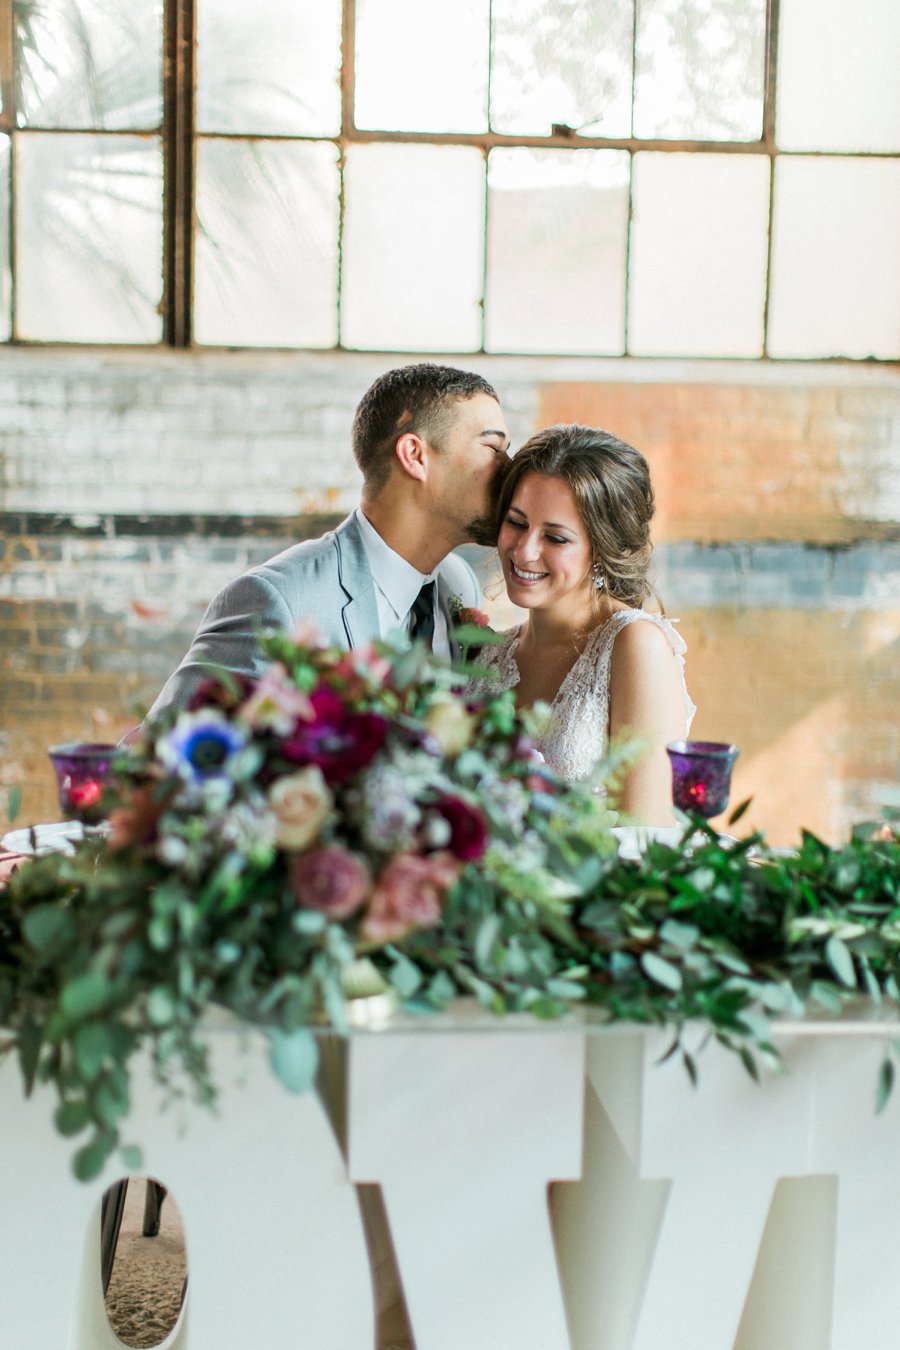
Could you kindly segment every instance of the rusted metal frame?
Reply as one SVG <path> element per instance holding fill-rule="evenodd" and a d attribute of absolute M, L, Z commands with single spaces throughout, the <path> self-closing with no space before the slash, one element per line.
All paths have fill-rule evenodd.
<path fill-rule="evenodd" d="M 450 133 L 376 130 L 354 128 L 347 138 L 356 142 L 387 142 L 468 145 L 487 149 L 524 146 L 538 148 L 591 149 L 624 149 L 632 152 L 645 151 L 758 154 L 764 149 L 761 141 L 724 141 L 588 137 L 579 134 L 567 135 L 516 135 L 493 132 L 454 132 Z"/>
<path fill-rule="evenodd" d="M 623 297 L 623 355 L 627 355 L 629 350 L 630 310 L 630 283 L 632 240 L 634 176 L 634 152 L 629 150 L 625 256 L 624 265 L 625 271 Z M 634 119 L 636 92 L 636 81 L 637 31 L 638 27 L 637 8 L 637 0 L 631 0 L 632 12 L 632 37 L 631 50 L 632 62 L 629 122 L 630 139 L 634 139 Z"/>
<path fill-rule="evenodd" d="M 164 177 L 163 292 L 163 319 L 164 341 L 172 347 L 187 347 L 191 345 L 192 327 L 194 184 L 195 147 L 194 136 L 194 116 L 196 0 L 166 0 L 164 15 L 163 99 L 164 103 L 163 136 Z"/>
<path fill-rule="evenodd" d="M 488 246 L 490 223 L 489 152 L 485 147 L 482 151 L 483 159 L 483 177 L 484 187 L 482 229 L 483 248 L 482 253 L 480 308 L 480 352 L 486 351 L 486 306 L 488 275 Z M 488 41 L 487 64 L 487 85 L 486 90 L 487 100 L 486 115 L 488 128 L 492 128 L 492 86 L 493 64 L 493 0 L 488 0 Z"/>
<path fill-rule="evenodd" d="M 341 92 L 341 131 L 339 141 L 339 202 L 337 256 L 337 307 L 336 344 L 339 349 L 342 344 L 342 312 L 345 209 L 346 205 L 345 186 L 346 149 L 351 140 L 355 121 L 355 42 L 356 0 L 343 0 L 342 15 L 340 88 Z"/>
<path fill-rule="evenodd" d="M 765 72 L 766 85 L 765 89 L 763 119 L 763 144 L 769 156 L 769 183 L 765 285 L 763 314 L 762 357 L 769 358 L 769 321 L 773 248 L 774 201 L 775 190 L 777 94 L 780 0 L 767 0 Z"/>
<path fill-rule="evenodd" d="M 14 27 L 13 0 L 0 0 L 0 99 L 2 99 L 2 111 L 0 111 L 0 131 L 11 131 L 14 125 L 14 78 L 13 74 L 14 52 Z"/>
<path fill-rule="evenodd" d="M 0 131 L 10 135 L 9 191 L 7 221 L 7 258 L 0 260 L 0 266 L 7 263 L 10 274 L 11 337 L 14 342 L 16 337 L 15 316 L 15 297 L 16 275 L 14 263 L 15 255 L 15 183 L 14 162 L 15 94 L 14 65 L 15 53 L 13 0 L 0 0 L 0 94 L 2 98 L 2 111 L 0 115 Z"/>

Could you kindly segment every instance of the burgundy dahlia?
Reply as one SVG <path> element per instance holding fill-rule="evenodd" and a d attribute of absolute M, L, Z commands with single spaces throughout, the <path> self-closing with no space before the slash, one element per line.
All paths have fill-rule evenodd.
<path fill-rule="evenodd" d="M 446 821 L 450 828 L 450 838 L 446 846 L 452 855 L 461 862 L 475 861 L 483 856 L 487 845 L 487 829 L 484 817 L 480 811 L 459 797 L 445 795 L 434 804 L 434 808 Z"/>

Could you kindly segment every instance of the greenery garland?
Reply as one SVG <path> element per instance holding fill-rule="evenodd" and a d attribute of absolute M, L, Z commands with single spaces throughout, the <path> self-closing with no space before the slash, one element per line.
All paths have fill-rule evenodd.
<path fill-rule="evenodd" d="M 561 784 L 533 752 L 534 721 L 517 713 L 510 692 L 473 703 L 460 691 L 465 673 L 433 665 L 422 651 L 380 647 L 353 655 L 321 648 L 305 634 L 266 640 L 273 667 L 259 682 L 237 681 L 220 672 L 193 709 L 160 724 L 127 758 L 109 835 L 80 842 L 72 855 L 39 856 L 15 873 L 0 901 L 0 1052 L 16 1053 L 27 1093 L 38 1080 L 56 1086 L 56 1126 L 64 1136 L 88 1135 L 73 1157 L 76 1176 L 97 1176 L 117 1147 L 126 1166 L 140 1167 L 140 1152 L 120 1137 L 130 1107 L 130 1062 L 140 1047 L 149 1047 L 157 1076 L 170 1092 L 214 1100 L 202 1019 L 216 1005 L 268 1030 L 273 1068 L 288 1089 L 308 1089 L 316 1068 L 315 1023 L 346 1032 L 348 1000 L 387 993 L 399 1008 L 426 1015 L 467 994 L 498 1015 L 514 1010 L 555 1019 L 581 1004 L 603 1019 L 671 1025 L 673 1048 L 696 1079 L 696 1050 L 684 1036 L 689 1024 L 736 1052 L 755 1076 L 759 1057 L 777 1063 L 770 1019 L 822 1009 L 836 1014 L 852 996 L 897 1003 L 900 938 L 900 843 L 891 825 L 861 827 L 843 848 L 831 848 L 807 832 L 795 854 L 769 848 L 759 834 L 735 842 L 693 819 L 676 845 L 652 842 L 637 861 L 616 854 L 610 827 L 613 817 L 592 784 Z M 883 1106 L 894 1079 L 890 1051 L 882 1067 L 877 1102 Z M 608 787 L 630 761 L 619 751 L 602 769 Z M 474 642 L 491 641 L 484 631 L 463 631 Z"/>

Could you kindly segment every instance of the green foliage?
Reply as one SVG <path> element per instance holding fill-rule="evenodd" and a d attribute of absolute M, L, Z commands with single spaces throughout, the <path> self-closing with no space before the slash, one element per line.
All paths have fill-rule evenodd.
<path fill-rule="evenodd" d="M 663 1023 L 674 1028 L 673 1053 L 681 1051 L 692 1077 L 697 1069 L 682 1043 L 687 1024 L 697 1024 L 740 1056 L 750 1072 L 756 1073 L 756 1056 L 775 1063 L 779 1055 L 772 1041 L 771 1018 L 841 1012 L 851 999 L 897 1002 L 900 941 L 900 840 L 887 828 L 861 827 L 847 845 L 832 849 L 808 832 L 795 854 L 768 847 L 760 835 L 737 841 L 720 838 L 698 818 L 677 847 L 653 842 L 639 861 L 609 860 L 593 895 L 575 905 L 571 918 L 579 939 L 572 959 L 589 968 L 584 980 L 586 1002 L 617 1020 Z M 880 1081 L 878 1103 L 881 1110 L 893 1084 L 893 1065 L 887 1060 Z"/>
<path fill-rule="evenodd" d="M 83 1180 L 98 1175 L 116 1149 L 128 1167 L 139 1154 L 121 1135 L 130 1108 L 130 1062 L 144 1048 L 167 1094 L 213 1103 L 204 1018 L 216 1006 L 267 1032 L 273 1070 L 289 1091 L 307 1090 L 317 1070 L 316 1026 L 347 1032 L 349 1001 L 374 996 L 420 1014 L 437 1011 L 468 994 L 492 1013 L 527 1012 L 540 1019 L 561 1017 L 580 1005 L 595 1019 L 668 1025 L 687 1072 L 697 1078 L 696 1045 L 684 1043 L 688 1024 L 734 1051 L 754 1076 L 760 1059 L 777 1063 L 771 1019 L 840 1011 L 852 997 L 897 1004 L 900 937 L 900 844 L 890 827 L 859 829 L 847 845 L 834 849 L 807 833 L 795 854 L 769 848 L 761 837 L 724 841 L 701 820 L 691 821 L 677 847 L 653 842 L 637 862 L 617 855 L 609 827 L 613 817 L 590 785 L 561 785 L 528 751 L 528 727 L 508 693 L 445 716 L 454 680 L 417 649 L 376 655 L 390 670 L 380 685 L 369 666 L 341 667 L 345 699 L 389 724 L 383 744 L 355 774 L 330 780 L 328 813 L 316 818 L 317 835 L 301 846 L 275 843 L 271 785 L 297 765 L 282 762 L 283 733 L 255 726 L 239 702 L 249 694 L 232 680 L 220 696 L 217 735 L 239 730 L 226 774 L 191 781 L 165 730 L 134 758 L 122 799 L 123 815 L 109 839 L 86 838 L 71 855 L 38 856 L 16 872 L 0 897 L 0 1051 L 17 1055 L 26 1093 L 39 1081 L 56 1087 L 56 1128 L 77 1143 L 73 1170 Z M 403 923 L 388 936 L 372 927 L 372 889 L 341 917 L 305 901 L 291 878 L 306 848 L 364 858 L 373 887 L 398 858 L 432 865 L 437 856 L 447 878 L 437 917 Z M 429 841 L 429 811 L 436 794 L 478 814 L 484 838 L 468 861 Z M 284 669 L 278 697 L 313 692 L 333 667 L 285 637 L 268 642 Z M 419 811 L 417 829 L 394 844 L 370 828 L 386 797 L 364 791 L 381 771 L 399 767 L 390 784 L 403 811 Z M 895 1067 L 888 1056 L 876 1091 L 879 1109 L 890 1095 Z M 620 773 L 628 752 L 617 746 L 605 771 Z"/>

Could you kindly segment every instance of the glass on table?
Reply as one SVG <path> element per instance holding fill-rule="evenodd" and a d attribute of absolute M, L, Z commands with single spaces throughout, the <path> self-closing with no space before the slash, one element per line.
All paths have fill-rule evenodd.
<path fill-rule="evenodd" d="M 728 805 L 730 791 L 732 767 L 739 753 L 738 747 L 732 744 L 707 741 L 676 741 L 666 747 L 672 766 L 673 788 L 673 803 L 678 810 L 687 814 L 697 814 L 709 819 L 722 813 Z"/>

